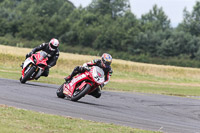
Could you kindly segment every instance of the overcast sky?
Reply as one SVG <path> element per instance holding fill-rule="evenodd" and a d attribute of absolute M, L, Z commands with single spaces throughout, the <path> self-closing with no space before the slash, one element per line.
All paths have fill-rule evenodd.
<path fill-rule="evenodd" d="M 151 8 L 152 10 L 153 5 L 157 4 L 159 8 L 162 7 L 164 11 L 171 21 L 171 25 L 174 27 L 178 25 L 183 19 L 183 11 L 185 7 L 186 7 L 189 12 L 191 12 L 197 0 L 129 0 L 131 5 L 131 9 L 133 13 L 138 17 L 136 18 L 140 18 L 142 14 L 148 13 Z M 81 5 L 84 7 L 88 6 L 91 2 L 93 0 L 69 0 L 77 7 Z"/>

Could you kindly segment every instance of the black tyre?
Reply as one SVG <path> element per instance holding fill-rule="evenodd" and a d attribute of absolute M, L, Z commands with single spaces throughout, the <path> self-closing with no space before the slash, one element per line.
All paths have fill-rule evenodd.
<path fill-rule="evenodd" d="M 64 83 L 57 89 L 56 93 L 59 98 L 65 98 L 65 96 L 63 92 L 63 87 L 65 83 Z"/>
<path fill-rule="evenodd" d="M 26 84 L 26 81 L 30 78 L 33 73 L 34 71 L 35 73 L 36 68 L 37 67 L 33 66 L 24 74 L 24 78 L 21 77 L 20 80 L 20 82 L 24 84 L 25 82 Z"/>
<path fill-rule="evenodd" d="M 69 99 L 72 101 L 77 101 L 81 98 L 85 96 L 87 94 L 91 87 L 89 84 L 86 84 L 83 89 L 79 91 L 75 90 L 71 98 Z"/>

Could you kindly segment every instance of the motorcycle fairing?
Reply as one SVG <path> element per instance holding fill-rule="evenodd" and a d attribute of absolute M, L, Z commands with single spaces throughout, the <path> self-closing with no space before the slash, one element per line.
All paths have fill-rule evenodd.
<path fill-rule="evenodd" d="M 86 82 L 81 82 L 84 80 L 89 79 L 87 75 L 88 75 L 88 72 L 81 74 L 72 79 L 70 83 L 69 84 L 65 84 L 64 86 L 63 93 L 71 97 L 74 91 L 77 87 L 78 83 L 81 83 L 78 88 L 81 90 L 85 85 L 85 84 L 89 84 Z"/>
<path fill-rule="evenodd" d="M 37 66 L 37 68 L 35 72 L 34 74 L 33 72 L 33 74 L 29 80 L 31 80 L 31 79 L 40 77 L 40 75 L 44 72 L 44 68 L 46 67 L 41 67 L 37 65 L 40 64 L 44 64 L 42 65 L 47 66 L 47 63 L 46 63 L 48 59 L 49 58 L 45 58 L 40 55 L 41 54 L 35 53 L 37 54 L 34 54 L 30 57 L 25 60 L 23 65 L 22 74 L 23 79 L 24 77 L 24 73 L 27 67 L 32 64 Z M 33 60 L 36 59 L 36 62 Z"/>
<path fill-rule="evenodd" d="M 89 84 L 91 87 L 89 91 L 88 93 L 87 91 L 88 94 L 94 91 L 94 89 L 95 89 L 104 82 L 104 71 L 100 68 L 96 66 L 93 66 L 91 70 L 90 71 L 86 71 L 83 73 L 74 77 L 70 82 L 71 83 L 65 83 L 63 87 L 63 94 L 64 94 L 69 97 L 72 97 L 73 93 L 74 95 L 75 90 L 78 91 L 78 90 L 82 90 L 86 84 Z M 90 81 L 92 82 L 87 82 Z"/>
<path fill-rule="evenodd" d="M 44 70 L 39 67 L 36 69 L 36 73 L 37 73 L 35 77 L 35 78 L 39 78 L 44 71 Z"/>
<path fill-rule="evenodd" d="M 30 64 L 34 64 L 34 62 L 29 58 L 28 58 L 24 61 L 22 73 L 22 77 L 24 77 L 24 74 L 26 67 L 30 65 Z"/>
<path fill-rule="evenodd" d="M 104 72 L 101 68 L 97 67 L 91 67 L 93 68 L 89 71 L 91 71 L 90 76 L 94 78 L 93 79 L 96 83 L 100 84 L 104 83 Z"/>
<path fill-rule="evenodd" d="M 43 65 L 47 66 L 47 63 L 46 63 L 48 59 L 49 58 L 45 58 L 43 57 L 39 54 L 36 54 L 32 56 L 36 56 L 35 57 L 37 59 L 38 59 L 36 63 L 36 65 L 41 64 L 45 64 Z M 32 58 L 33 58 L 33 57 L 32 57 Z"/>
<path fill-rule="evenodd" d="M 32 58 L 28 58 L 24 61 L 23 68 L 23 69 L 29 65 L 30 63 L 35 64 L 32 59 L 31 61 L 31 59 Z"/>
<path fill-rule="evenodd" d="M 64 94 L 71 97 L 72 95 L 72 93 L 67 87 L 68 84 L 64 84 L 63 89 L 64 87 L 63 92 Z"/>

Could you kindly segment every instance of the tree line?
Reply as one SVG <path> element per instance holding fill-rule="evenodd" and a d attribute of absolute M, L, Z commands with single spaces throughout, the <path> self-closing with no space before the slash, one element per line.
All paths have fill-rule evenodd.
<path fill-rule="evenodd" d="M 190 13 L 187 9 L 183 9 L 183 20 L 176 28 L 172 28 L 170 20 L 161 7 L 154 5 L 148 13 L 142 15 L 141 18 L 137 18 L 135 14 L 131 12 L 129 0 L 93 0 L 86 8 L 80 7 L 76 8 L 70 0 L 0 0 L 0 44 L 10 45 L 22 47 L 34 47 L 49 40 L 54 37 L 59 39 L 60 43 L 60 50 L 66 52 L 95 55 L 100 55 L 104 52 L 108 52 L 115 58 L 149 63 L 173 65 L 191 67 L 200 67 L 200 16 L 200 3 L 198 0 Z"/>

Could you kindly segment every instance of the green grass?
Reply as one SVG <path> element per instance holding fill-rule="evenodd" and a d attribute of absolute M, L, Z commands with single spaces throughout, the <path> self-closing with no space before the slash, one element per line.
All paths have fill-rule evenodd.
<path fill-rule="evenodd" d="M 166 86 L 165 84 L 162 85 L 158 84 L 160 85 L 150 83 L 148 84 L 138 83 L 134 83 L 134 85 L 128 82 L 129 83 L 122 83 L 110 82 L 110 83 L 107 87 L 108 90 L 122 91 L 135 92 L 149 93 L 160 94 L 168 95 L 181 96 L 200 96 L 200 94 L 199 87 L 182 86 L 176 85 L 170 85 Z M 118 89 L 113 89 L 113 88 L 117 88 Z M 141 88 L 143 89 L 140 89 Z"/>
<path fill-rule="evenodd" d="M 113 125 L 115 124 L 109 124 L 91 121 L 81 120 L 68 117 L 64 117 L 60 116 L 41 113 L 30 111 L 0 105 L 0 133 L 155 133 L 157 132 L 150 131 L 146 131 L 123 126 Z"/>

